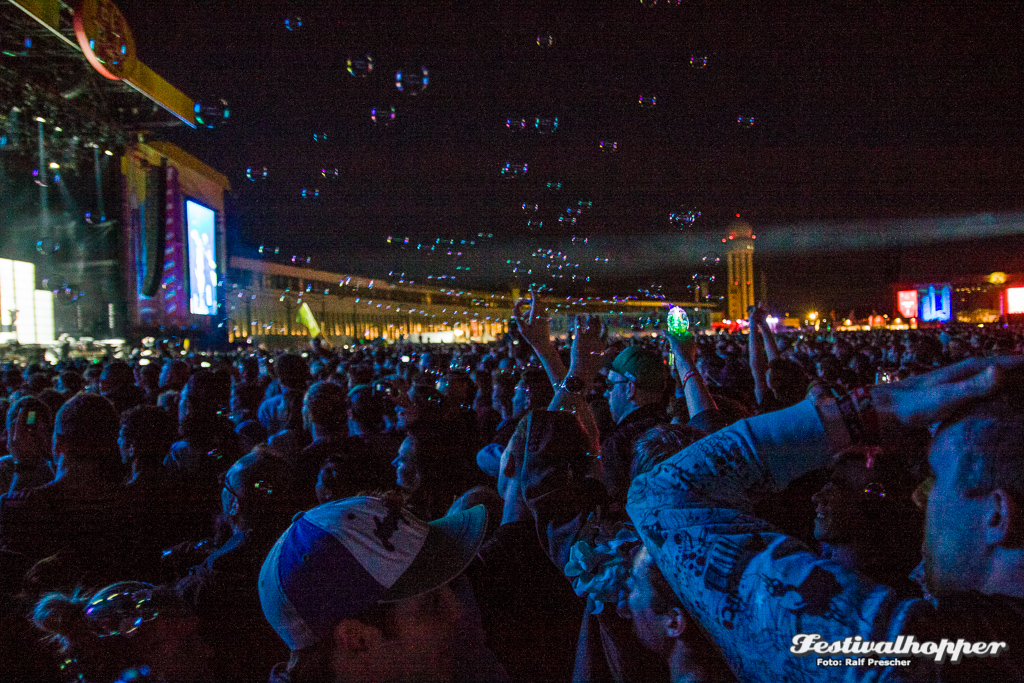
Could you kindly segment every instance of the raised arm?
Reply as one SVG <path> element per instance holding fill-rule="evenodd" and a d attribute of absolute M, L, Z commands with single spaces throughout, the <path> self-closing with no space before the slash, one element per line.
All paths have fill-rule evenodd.
<path fill-rule="evenodd" d="M 674 359 L 674 370 L 677 375 L 684 394 L 690 418 L 708 410 L 716 410 L 717 406 L 696 366 L 697 347 L 694 335 L 687 333 L 682 335 L 668 334 Z"/>
<path fill-rule="evenodd" d="M 761 322 L 764 318 L 763 310 L 756 306 L 750 306 L 748 331 L 749 329 L 748 348 L 749 362 L 754 382 L 755 399 L 760 406 L 768 389 L 766 376 L 769 362 L 762 338 Z"/>
<path fill-rule="evenodd" d="M 566 376 L 566 369 L 557 350 L 551 340 L 550 318 L 538 294 L 531 289 L 528 298 L 520 298 L 513 307 L 513 316 L 522 335 L 537 355 L 543 368 L 547 374 L 552 386 L 556 390 Z"/>
<path fill-rule="evenodd" d="M 690 614 L 699 621 L 742 681 L 817 680 L 824 674 L 813 653 L 794 657 L 795 636 L 814 633 L 829 642 L 860 635 L 864 640 L 895 640 L 910 616 L 928 610 L 921 601 L 898 602 L 892 591 L 810 553 L 798 540 L 780 534 L 750 513 L 751 503 L 760 494 L 780 487 L 807 470 L 823 464 L 850 441 L 850 433 L 873 431 L 873 421 L 883 442 L 890 441 L 909 428 L 922 427 L 950 416 L 968 403 L 991 394 L 1022 369 L 1022 357 L 968 361 L 900 384 L 878 386 L 859 398 L 858 412 L 845 402 L 827 398 L 816 403 L 804 401 L 792 407 L 739 422 L 691 445 L 633 481 L 626 508 L 649 551 Z M 845 674 L 854 680 L 872 675 L 851 669 Z"/>

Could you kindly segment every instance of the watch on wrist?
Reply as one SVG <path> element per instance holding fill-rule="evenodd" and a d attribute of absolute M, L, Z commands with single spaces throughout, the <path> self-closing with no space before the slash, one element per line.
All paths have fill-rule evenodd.
<path fill-rule="evenodd" d="M 581 394 L 585 386 L 584 380 L 577 376 L 569 375 L 562 381 L 561 388 L 568 393 L 573 394 Z"/>

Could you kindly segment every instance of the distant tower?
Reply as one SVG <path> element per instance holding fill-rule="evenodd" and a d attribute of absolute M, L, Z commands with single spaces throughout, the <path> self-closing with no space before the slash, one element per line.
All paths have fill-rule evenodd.
<path fill-rule="evenodd" d="M 728 227 L 727 244 L 727 275 L 728 279 L 727 300 L 728 319 L 735 320 L 746 318 L 748 307 L 755 304 L 753 258 L 755 237 L 749 224 L 737 221 Z"/>

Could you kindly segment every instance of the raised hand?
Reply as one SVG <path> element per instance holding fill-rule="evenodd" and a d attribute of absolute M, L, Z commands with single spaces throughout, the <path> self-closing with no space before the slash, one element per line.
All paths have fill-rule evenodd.
<path fill-rule="evenodd" d="M 1024 356 L 1002 356 L 990 358 L 974 358 L 922 375 L 892 384 L 877 385 L 871 389 L 871 397 L 882 429 L 894 429 L 900 426 L 923 427 L 947 419 L 972 402 L 991 396 L 1009 385 L 1019 383 L 1024 375 Z"/>
<path fill-rule="evenodd" d="M 524 338 L 535 348 L 551 343 L 550 318 L 538 294 L 531 289 L 528 298 L 520 298 L 513 306 L 513 317 Z"/>

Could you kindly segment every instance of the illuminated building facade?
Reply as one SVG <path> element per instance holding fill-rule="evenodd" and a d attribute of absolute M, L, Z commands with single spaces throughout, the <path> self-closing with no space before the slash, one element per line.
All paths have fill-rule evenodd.
<path fill-rule="evenodd" d="M 728 230 L 726 259 L 727 265 L 727 317 L 732 320 L 747 318 L 748 307 L 756 303 L 754 295 L 754 275 L 753 260 L 755 236 L 749 224 L 738 222 L 729 226 Z"/>

